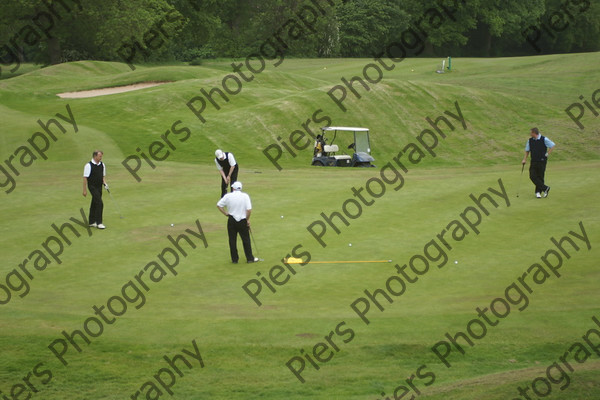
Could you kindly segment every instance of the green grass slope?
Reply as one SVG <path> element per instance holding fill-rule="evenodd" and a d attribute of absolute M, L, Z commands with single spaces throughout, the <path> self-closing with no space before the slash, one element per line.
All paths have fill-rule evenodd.
<path fill-rule="evenodd" d="M 226 102 L 215 95 L 221 109 L 217 110 L 209 104 L 205 113 L 206 123 L 202 124 L 185 105 L 191 98 L 221 85 L 223 78 L 231 72 L 228 62 L 214 62 L 202 67 L 169 66 L 147 68 L 141 67 L 132 72 L 125 64 L 78 62 L 37 70 L 0 83 L 0 104 L 33 116 L 52 115 L 70 103 L 75 115 L 85 122 L 84 126 L 105 132 L 115 140 L 124 154 L 133 154 L 138 146 L 144 149 L 178 119 L 192 131 L 192 136 L 168 160 L 195 162 L 206 153 L 205 147 L 224 147 L 236 152 L 248 152 L 245 164 L 273 167 L 261 151 L 279 136 L 285 140 L 318 109 L 331 118 L 334 125 L 365 126 L 371 128 L 373 155 L 387 161 L 408 141 L 429 126 L 425 117 L 436 118 L 447 110 L 454 110 L 454 103 L 458 101 L 468 124 L 468 131 L 458 130 L 444 145 L 447 151 L 436 160 L 439 165 L 506 164 L 514 162 L 513 154 L 522 149 L 529 127 L 536 126 L 558 143 L 563 144 L 563 152 L 557 152 L 558 160 L 597 159 L 600 148 L 598 144 L 598 123 L 588 109 L 584 121 L 588 135 L 583 134 L 563 111 L 583 94 L 589 101 L 597 81 L 597 54 L 576 55 L 501 59 L 455 59 L 453 73 L 435 75 L 435 59 L 409 59 L 397 64 L 392 71 L 384 71 L 384 79 L 366 91 L 358 83 L 354 85 L 363 98 L 357 99 L 349 91 L 344 114 L 326 94 L 332 87 L 341 83 L 340 79 L 360 76 L 368 60 L 287 60 L 277 68 L 270 65 L 251 82 L 244 82 L 242 91 Z M 106 97 L 73 100 L 54 97 L 61 92 L 115 86 L 145 81 L 175 81 L 168 85 Z M 297 167 L 309 164 L 312 152 L 310 147 L 295 157 L 285 154 L 281 160 L 283 167 Z M 9 111 L 5 125 L 8 135 L 18 135 L 19 130 L 12 127 Z M 311 123 L 310 128 L 316 132 L 319 124 Z"/>
<path fill-rule="evenodd" d="M 517 387 L 529 385 L 593 326 L 591 316 L 600 317 L 599 252 L 600 229 L 598 120 L 586 114 L 586 131 L 579 131 L 562 111 L 582 94 L 589 98 L 599 82 L 595 54 L 578 55 L 486 60 L 456 59 L 454 73 L 435 75 L 436 60 L 405 60 L 360 99 L 348 100 L 348 113 L 339 112 L 325 93 L 334 85 L 361 72 L 368 60 L 287 60 L 277 69 L 268 68 L 219 110 L 207 111 L 204 125 L 184 105 L 193 96 L 220 83 L 229 70 L 227 61 L 214 61 L 201 67 L 175 66 L 139 67 L 135 72 L 119 63 L 80 62 L 41 69 L 0 81 L 0 160 L 5 160 L 38 129 L 37 119 L 46 120 L 70 105 L 80 129 L 63 135 L 47 152 L 48 159 L 20 169 L 15 192 L 1 195 L 0 212 L 1 285 L 8 274 L 54 233 L 51 224 L 60 225 L 89 207 L 89 199 L 81 196 L 81 171 L 93 148 L 103 148 L 114 199 L 104 193 L 106 230 L 74 238 L 57 262 L 33 273 L 28 294 L 0 307 L 0 392 L 7 394 L 40 362 L 54 374 L 45 386 L 37 376 L 30 379 L 40 393 L 31 393 L 31 399 L 128 399 L 165 364 L 163 355 L 173 356 L 196 340 L 206 367 L 183 368 L 172 391 L 176 399 L 385 399 L 423 364 L 437 376 L 429 387 L 414 379 L 422 399 L 517 399 Z M 436 159 L 428 156 L 404 174 L 405 185 L 396 192 L 390 184 L 385 193 L 338 234 L 329 229 L 323 249 L 305 229 L 322 214 L 337 212 L 356 189 L 379 174 L 379 169 L 320 169 L 309 166 L 312 149 L 281 157 L 284 169 L 278 172 L 261 152 L 279 136 L 286 137 L 320 107 L 338 125 L 361 125 L 371 128 L 373 153 L 381 167 L 428 125 L 424 118 L 448 111 L 458 101 L 468 121 L 468 131 L 457 130 L 438 146 Z M 349 307 L 356 298 L 383 285 L 398 264 L 404 264 L 472 203 L 470 197 L 497 185 L 501 178 L 510 200 L 483 217 L 479 235 L 469 234 L 448 252 L 449 262 L 441 270 L 434 266 L 398 298 L 382 312 L 372 305 L 368 326 Z M 486 307 L 553 246 L 550 240 L 578 230 L 581 220 L 592 243 L 564 260 L 560 275 L 532 288 L 527 309 L 514 309 L 463 355 L 455 351 L 448 370 L 430 350 L 447 333 L 462 331 L 477 314 L 476 307 Z M 47 348 L 52 341 L 78 328 L 113 296 L 169 244 L 167 237 L 194 228 L 196 219 L 201 223 L 209 246 L 190 249 L 177 268 L 178 274 L 151 285 L 139 310 L 133 305 L 88 346 L 80 340 L 81 354 L 71 347 L 64 367 Z M 234 151 L 242 167 L 240 177 L 254 204 L 252 223 L 259 255 L 267 261 L 256 264 L 229 264 L 224 218 L 216 210 L 220 182 L 211 157 L 216 146 Z M 537 125 L 560 145 L 548 167 L 548 182 L 553 188 L 548 199 L 535 200 L 526 175 L 519 187 L 520 160 L 529 127 Z M 273 294 L 264 286 L 259 309 L 241 287 L 259 273 L 264 277 L 299 243 L 317 260 L 394 260 L 392 264 L 308 264 Z M 179 119 L 193 134 L 153 170 L 144 166 L 138 184 L 120 164 L 124 157 L 148 146 Z M 308 352 L 343 320 L 356 336 L 317 371 L 307 364 L 302 385 L 284 364 L 302 349 Z M 593 352 L 569 374 L 569 385 L 552 384 L 552 399 L 594 399 L 600 397 L 600 362 Z M 145 81 L 173 81 L 166 85 L 118 95 L 72 100 L 55 97 L 60 92 L 113 86 Z"/>

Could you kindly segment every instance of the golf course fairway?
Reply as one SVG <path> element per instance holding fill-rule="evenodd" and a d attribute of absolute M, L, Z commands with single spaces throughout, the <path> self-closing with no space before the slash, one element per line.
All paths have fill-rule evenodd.
<path fill-rule="evenodd" d="M 271 63 L 238 88 L 232 77 L 226 93 L 221 84 L 232 71 L 231 60 L 206 61 L 203 65 L 141 65 L 133 72 L 126 64 L 82 61 L 43 68 L 23 65 L 18 76 L 3 75 L 0 85 L 0 190 L 0 239 L 3 263 L 0 273 L 0 398 L 14 399 L 365 399 L 527 399 L 600 399 L 600 120 L 591 110 L 600 111 L 598 53 L 493 59 L 453 59 L 453 72 L 435 74 L 438 59 L 410 59 L 380 67 L 381 80 L 371 66 L 363 76 L 370 59 L 286 60 L 276 68 Z M 231 264 L 225 219 L 215 207 L 220 195 L 220 178 L 214 164 L 215 149 L 233 152 L 240 166 L 239 179 L 252 200 L 253 247 L 262 262 Z M 305 134 L 301 151 L 289 144 L 294 130 L 318 132 L 326 116 L 334 126 L 369 127 L 374 168 L 328 168 L 311 166 L 313 139 Z M 103 192 L 105 230 L 84 227 L 91 197 L 82 197 L 82 169 L 96 148 L 103 151 L 111 193 Z M 547 198 L 536 199 L 527 169 L 520 170 L 524 147 L 533 126 L 557 144 L 546 169 L 546 182 L 552 189 Z M 146 82 L 169 82 L 159 86 L 98 97 L 63 99 L 57 94 Z M 393 260 L 389 263 L 283 264 L 287 257 L 324 261 Z M 343 111 L 328 94 L 337 85 L 347 88 Z M 582 110 L 582 130 L 564 110 L 579 102 Z M 56 139 L 44 143 L 42 126 L 54 118 L 65 130 L 50 124 Z M 356 81 L 357 97 L 342 81 L 361 76 L 369 90 Z M 206 106 L 200 117 L 188 105 L 198 97 Z M 215 107 L 202 92 L 220 88 L 228 100 L 214 92 Z M 438 133 L 430 123 L 444 115 L 454 128 L 442 122 Z M 270 146 L 272 159 L 279 145 L 278 168 L 264 153 Z M 450 341 L 459 331 L 469 336 L 472 346 L 463 337 Z"/>

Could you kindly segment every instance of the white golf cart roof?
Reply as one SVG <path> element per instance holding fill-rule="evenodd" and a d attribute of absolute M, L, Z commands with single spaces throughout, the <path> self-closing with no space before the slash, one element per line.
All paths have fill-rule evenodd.
<path fill-rule="evenodd" d="M 324 131 L 346 131 L 363 132 L 367 131 L 368 133 L 369 129 L 368 128 L 354 127 L 322 127 L 321 129 Z"/>

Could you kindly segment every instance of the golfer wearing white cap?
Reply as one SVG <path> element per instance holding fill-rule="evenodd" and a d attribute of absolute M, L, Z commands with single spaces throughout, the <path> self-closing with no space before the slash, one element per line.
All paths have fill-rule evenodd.
<path fill-rule="evenodd" d="M 215 162 L 218 170 L 222 178 L 221 183 L 221 197 L 225 196 L 227 192 L 227 187 L 233 182 L 237 181 L 238 172 L 239 168 L 233 154 L 228 152 L 224 152 L 218 148 L 215 152 Z M 233 188 L 231 191 L 233 192 Z"/>
<path fill-rule="evenodd" d="M 251 201 L 249 195 L 241 191 L 242 189 L 242 183 L 236 180 L 232 186 L 232 193 L 226 194 L 218 201 L 217 206 L 221 213 L 228 218 L 227 226 L 231 259 L 234 264 L 238 263 L 239 257 L 237 247 L 237 235 L 239 234 L 242 240 L 245 255 L 248 263 L 256 262 L 260 260 L 252 255 L 251 241 L 249 233 L 250 227 L 250 217 L 252 209 Z"/>

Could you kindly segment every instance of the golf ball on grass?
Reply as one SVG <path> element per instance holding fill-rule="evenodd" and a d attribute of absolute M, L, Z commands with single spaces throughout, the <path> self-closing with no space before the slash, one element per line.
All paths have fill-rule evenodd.
<path fill-rule="evenodd" d="M 456 264 L 458 264 L 458 261 L 456 260 L 453 262 Z"/>
<path fill-rule="evenodd" d="M 172 227 L 175 225 L 172 223 L 169 225 Z"/>
<path fill-rule="evenodd" d="M 282 214 L 281 216 L 282 220 L 284 217 Z"/>
<path fill-rule="evenodd" d="M 347 245 L 350 247 L 352 247 L 352 244 L 350 243 Z"/>

